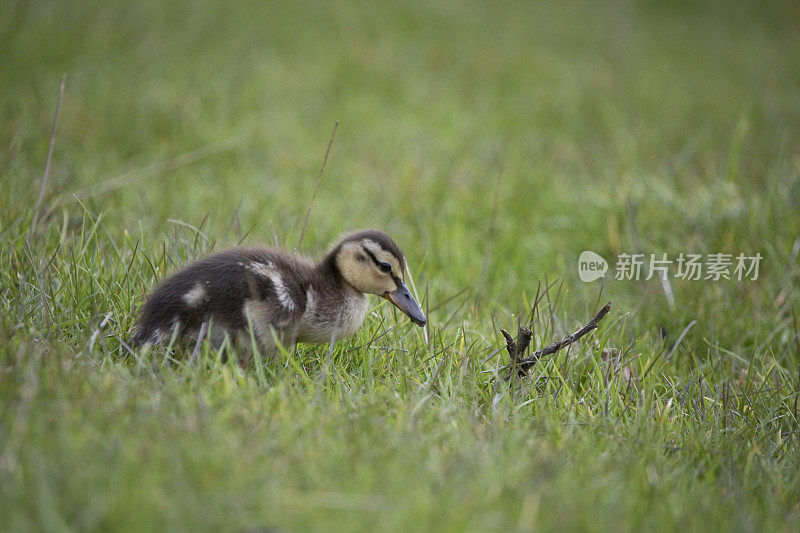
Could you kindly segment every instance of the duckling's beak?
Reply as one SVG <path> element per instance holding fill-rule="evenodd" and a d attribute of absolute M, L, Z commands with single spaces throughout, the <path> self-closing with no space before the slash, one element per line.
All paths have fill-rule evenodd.
<path fill-rule="evenodd" d="M 394 291 L 384 293 L 382 296 L 391 302 L 408 316 L 412 321 L 420 326 L 424 326 L 427 321 L 426 317 L 415 300 L 410 293 L 405 284 L 401 283 L 398 288 Z"/>

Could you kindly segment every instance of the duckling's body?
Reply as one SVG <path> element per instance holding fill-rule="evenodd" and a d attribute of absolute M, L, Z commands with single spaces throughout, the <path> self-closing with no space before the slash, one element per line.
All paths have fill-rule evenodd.
<path fill-rule="evenodd" d="M 136 345 L 165 343 L 175 336 L 188 339 L 201 339 L 207 335 L 218 344 L 227 334 L 235 343 L 244 333 L 249 340 L 249 324 L 262 351 L 268 355 L 276 352 L 276 341 L 288 348 L 296 342 L 329 343 L 352 336 L 364 320 L 369 304 L 366 294 L 378 294 L 390 300 L 421 326 L 427 320 L 403 283 L 405 263 L 402 252 L 388 235 L 376 230 L 365 230 L 345 235 L 319 263 L 270 248 L 236 248 L 220 252 L 191 264 L 166 279 L 148 298 L 142 309 L 137 331 L 132 341 Z"/>

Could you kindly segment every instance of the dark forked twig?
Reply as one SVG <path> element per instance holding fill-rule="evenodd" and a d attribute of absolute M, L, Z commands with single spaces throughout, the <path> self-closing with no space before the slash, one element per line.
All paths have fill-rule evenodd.
<path fill-rule="evenodd" d="M 501 330 L 506 342 L 506 346 L 512 362 L 501 369 L 511 369 L 504 379 L 508 380 L 514 375 L 522 376 L 543 356 L 550 355 L 575 342 L 598 327 L 599 323 L 610 310 L 612 302 L 608 302 L 580 329 L 556 342 L 534 352 L 529 357 L 523 357 L 525 351 L 530 343 L 532 336 L 531 330 L 523 326 L 519 326 L 516 341 L 506 330 Z"/>
<path fill-rule="evenodd" d="M 500 330 L 506 341 L 506 347 L 512 363 L 508 366 L 512 368 L 511 374 L 515 367 L 518 372 L 522 373 L 520 366 L 523 360 L 524 355 L 529 345 L 532 338 L 532 331 L 525 326 L 519 325 L 516 340 L 512 338 L 510 334 L 504 329 Z"/>

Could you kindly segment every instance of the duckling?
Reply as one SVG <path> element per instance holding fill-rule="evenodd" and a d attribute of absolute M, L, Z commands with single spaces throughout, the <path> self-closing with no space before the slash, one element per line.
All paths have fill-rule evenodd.
<path fill-rule="evenodd" d="M 278 343 L 287 348 L 298 342 L 331 344 L 351 336 L 358 330 L 368 311 L 368 294 L 378 295 L 390 301 L 420 327 L 426 324 L 426 317 L 404 283 L 406 265 L 404 255 L 392 238 L 380 230 L 361 230 L 344 235 L 318 263 L 279 250 L 262 247 L 235 248 L 219 252 L 189 265 L 168 277 L 149 296 L 142 307 L 136 332 L 130 342 L 136 347 L 167 342 L 174 338 L 200 343 L 207 335 L 213 344 L 220 345 L 226 336 L 246 350 L 250 345 L 249 324 L 262 354 L 275 355 Z"/>

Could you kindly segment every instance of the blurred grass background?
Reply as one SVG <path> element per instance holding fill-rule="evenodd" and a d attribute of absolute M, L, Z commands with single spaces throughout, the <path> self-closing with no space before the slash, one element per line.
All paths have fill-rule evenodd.
<path fill-rule="evenodd" d="M 800 8 L 796 2 L 291 2 L 3 2 L 0 6 L 0 264 L 2 275 L 0 444 L 9 463 L 0 520 L 19 528 L 243 528 L 265 524 L 294 529 L 445 529 L 719 527 L 736 529 L 795 528 L 798 518 L 797 411 L 800 315 L 797 254 L 800 223 Z M 386 327 L 370 318 L 363 335 L 340 353 L 343 374 L 356 374 L 349 386 L 329 385 L 321 406 L 318 388 L 288 372 L 263 381 L 246 371 L 137 367 L 110 336 L 87 364 L 86 342 L 108 310 L 120 339 L 128 334 L 143 296 L 157 278 L 202 253 L 240 242 L 296 245 L 333 124 L 339 127 L 301 249 L 314 254 L 346 229 L 378 226 L 393 235 L 407 254 L 418 289 L 428 291 L 434 340 L 429 344 L 406 326 L 379 371 L 367 350 L 347 352 Z M 605 281 L 602 296 L 615 304 L 603 338 L 615 345 L 634 343 L 639 374 L 659 360 L 634 407 L 607 408 L 616 388 L 590 400 L 577 393 L 597 376 L 565 368 L 578 388 L 494 395 L 482 361 L 500 344 L 494 327 L 507 327 L 529 308 L 541 280 L 562 286 L 544 343 L 590 317 L 602 283 L 584 284 L 577 277 L 577 256 L 588 248 L 611 260 L 619 253 L 762 253 L 758 281 L 684 282 L 672 279 L 676 308 L 670 309 L 658 281 Z M 739 383 L 749 414 L 713 422 L 691 411 L 684 426 L 664 415 L 695 389 L 698 403 L 730 383 Z M 44 165 L 61 74 L 68 77 L 40 227 L 29 230 Z M 441 360 L 471 371 L 454 385 L 437 368 Z M 318 349 L 301 351 L 312 374 Z M 695 321 L 669 361 L 664 360 L 690 322 Z M 665 455 L 663 446 L 681 446 L 683 451 Z"/>

